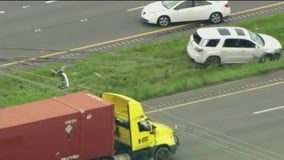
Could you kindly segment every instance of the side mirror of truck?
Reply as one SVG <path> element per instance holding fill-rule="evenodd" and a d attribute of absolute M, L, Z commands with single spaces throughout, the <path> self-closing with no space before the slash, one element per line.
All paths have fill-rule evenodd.
<path fill-rule="evenodd" d="M 152 125 L 152 129 L 150 133 L 151 134 L 155 134 L 155 129 L 158 128 L 154 125 Z"/>

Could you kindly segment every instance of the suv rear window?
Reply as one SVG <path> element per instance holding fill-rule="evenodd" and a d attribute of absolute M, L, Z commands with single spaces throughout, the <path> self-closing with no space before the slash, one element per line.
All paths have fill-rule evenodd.
<path fill-rule="evenodd" d="M 201 39 L 201 38 L 197 33 L 196 31 L 193 36 L 194 41 L 198 44 L 200 43 Z"/>

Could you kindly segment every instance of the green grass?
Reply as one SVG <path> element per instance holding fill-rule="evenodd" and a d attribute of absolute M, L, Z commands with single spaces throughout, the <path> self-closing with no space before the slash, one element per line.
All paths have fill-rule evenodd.
<path fill-rule="evenodd" d="M 279 61 L 274 61 L 260 64 L 258 63 L 252 63 L 241 65 L 233 65 L 216 68 L 197 68 L 195 64 L 190 61 L 186 51 L 186 46 L 190 35 L 183 35 L 169 40 L 165 40 L 152 43 L 139 45 L 104 54 L 94 55 L 77 61 L 71 66 L 65 69 L 70 81 L 70 88 L 62 90 L 55 88 L 61 84 L 60 78 L 54 76 L 49 69 L 57 69 L 63 64 L 57 64 L 39 69 L 29 72 L 18 73 L 17 75 L 22 80 L 6 77 L 0 77 L 0 83 L 1 87 L 0 94 L 1 107 L 6 107 L 66 94 L 79 91 L 88 90 L 93 93 L 98 95 L 104 92 L 117 92 L 134 98 L 138 100 L 142 100 L 154 97 L 168 95 L 174 93 L 198 88 L 223 82 L 266 73 L 284 68 L 284 60 L 283 56 Z M 242 26 L 256 32 L 269 34 L 277 38 L 284 46 L 284 22 L 284 13 L 245 22 L 234 24 L 236 26 Z"/>

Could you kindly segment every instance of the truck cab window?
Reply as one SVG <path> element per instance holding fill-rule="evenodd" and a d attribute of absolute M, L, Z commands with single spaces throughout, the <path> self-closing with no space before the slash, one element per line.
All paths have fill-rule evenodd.
<path fill-rule="evenodd" d="M 147 120 L 143 120 L 143 121 L 138 122 L 139 131 L 141 132 L 144 131 L 151 131 L 151 127 L 148 121 Z"/>

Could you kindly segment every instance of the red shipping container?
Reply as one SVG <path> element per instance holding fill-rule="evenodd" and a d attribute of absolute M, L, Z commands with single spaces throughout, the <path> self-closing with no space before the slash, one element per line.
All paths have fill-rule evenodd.
<path fill-rule="evenodd" d="M 3 109 L 0 110 L 0 160 L 17 160 L 21 159 L 30 160 L 69 160 L 78 159 L 83 160 L 111 155 L 114 155 L 114 105 L 104 100 L 87 92 L 79 92 L 60 97 L 43 100 L 21 105 Z"/>

